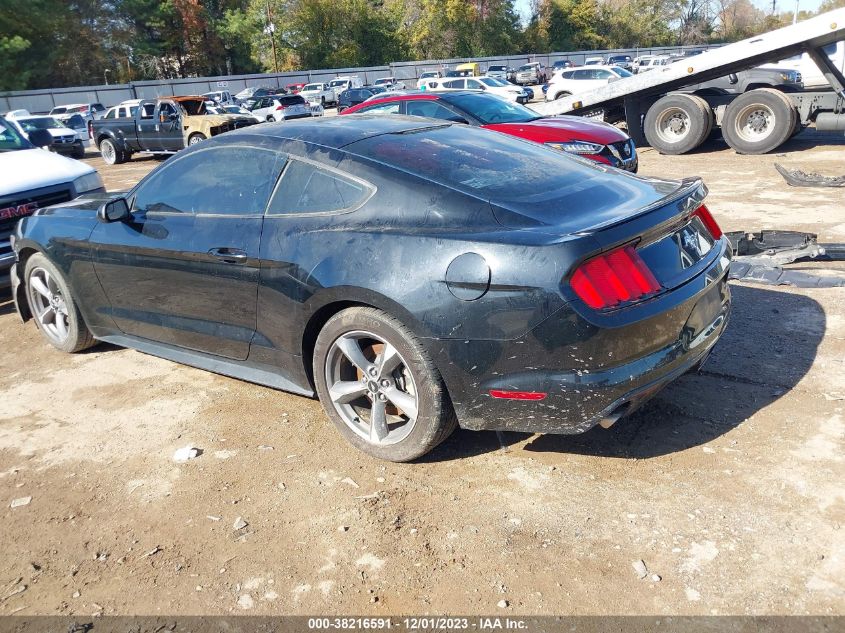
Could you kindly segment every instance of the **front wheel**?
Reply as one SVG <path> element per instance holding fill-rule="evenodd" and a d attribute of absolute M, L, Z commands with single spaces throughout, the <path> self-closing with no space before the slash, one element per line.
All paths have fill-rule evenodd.
<path fill-rule="evenodd" d="M 57 268 L 42 253 L 35 253 L 27 260 L 24 275 L 26 286 L 26 294 L 29 307 L 39 329 L 48 342 L 59 350 L 70 353 L 77 352 L 93 346 L 96 342 L 84 322 L 76 303 L 64 278 Z"/>
<path fill-rule="evenodd" d="M 411 331 L 396 319 L 377 309 L 358 307 L 345 310 L 330 318 L 317 337 L 313 359 L 313 374 L 318 396 L 328 415 L 343 436 L 358 449 L 377 458 L 398 462 L 410 461 L 427 453 L 449 436 L 456 427 L 456 420 L 442 378 L 420 342 Z"/>
<path fill-rule="evenodd" d="M 189 136 L 188 141 L 188 145 L 191 146 L 195 145 L 202 141 L 206 139 L 205 135 L 201 133 L 194 133 Z"/>

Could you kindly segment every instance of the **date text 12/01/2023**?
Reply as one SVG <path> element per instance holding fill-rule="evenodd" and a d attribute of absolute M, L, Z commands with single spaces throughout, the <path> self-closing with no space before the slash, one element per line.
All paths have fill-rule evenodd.
<path fill-rule="evenodd" d="M 528 628 L 527 621 L 518 618 L 482 617 L 469 618 L 463 617 L 427 617 L 384 618 L 378 617 L 362 617 L 308 618 L 308 630 L 385 630 L 390 629 L 423 630 L 524 630 Z"/>

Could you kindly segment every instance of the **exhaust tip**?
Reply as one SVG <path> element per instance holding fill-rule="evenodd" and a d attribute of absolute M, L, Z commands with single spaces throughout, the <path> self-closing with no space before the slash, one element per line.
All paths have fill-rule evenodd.
<path fill-rule="evenodd" d="M 598 423 L 603 429 L 608 429 L 614 425 L 619 419 L 623 417 L 629 408 L 630 404 L 629 402 L 625 402 L 617 407 L 609 414 L 600 419 Z"/>

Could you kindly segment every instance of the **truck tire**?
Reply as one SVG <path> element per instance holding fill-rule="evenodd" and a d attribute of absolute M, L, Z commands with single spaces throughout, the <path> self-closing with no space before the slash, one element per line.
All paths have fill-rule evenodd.
<path fill-rule="evenodd" d="M 188 138 L 188 146 L 192 146 L 206 139 L 205 135 L 201 133 L 192 133 Z"/>
<path fill-rule="evenodd" d="M 127 159 L 126 152 L 121 148 L 111 139 L 106 138 L 101 141 L 99 147 L 101 156 L 106 164 L 112 165 L 124 163 Z"/>
<path fill-rule="evenodd" d="M 797 112 L 789 98 L 783 93 L 775 89 L 763 88 L 744 93 L 738 96 L 727 106 L 722 124 L 722 135 L 728 145 L 740 154 L 763 154 L 771 151 L 778 147 L 790 137 L 796 125 Z"/>
<path fill-rule="evenodd" d="M 706 101 L 698 96 L 685 94 L 671 94 L 661 98 L 649 108 L 644 121 L 644 134 L 650 146 L 656 149 L 662 154 L 676 155 L 688 152 L 699 146 L 709 135 L 713 122 L 713 115 Z"/>

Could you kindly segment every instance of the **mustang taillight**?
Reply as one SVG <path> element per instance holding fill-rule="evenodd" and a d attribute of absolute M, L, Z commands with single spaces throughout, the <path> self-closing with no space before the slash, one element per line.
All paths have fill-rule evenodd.
<path fill-rule="evenodd" d="M 701 205 L 697 210 L 693 212 L 693 215 L 698 217 L 702 222 L 709 232 L 714 240 L 718 240 L 722 237 L 723 233 L 721 229 L 716 221 L 705 205 Z"/>
<path fill-rule="evenodd" d="M 577 295 L 590 307 L 596 309 L 606 309 L 636 300 L 659 291 L 661 286 L 638 254 L 633 245 L 626 245 L 590 259 L 580 265 L 570 279 L 570 285 Z"/>

